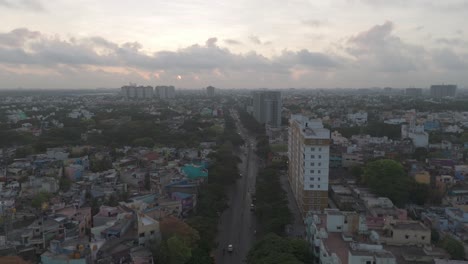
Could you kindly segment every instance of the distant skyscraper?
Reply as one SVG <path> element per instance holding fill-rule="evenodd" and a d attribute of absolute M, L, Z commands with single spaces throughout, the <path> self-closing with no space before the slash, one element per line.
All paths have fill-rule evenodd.
<path fill-rule="evenodd" d="M 405 95 L 415 97 L 422 96 L 422 88 L 406 88 L 405 91 Z"/>
<path fill-rule="evenodd" d="M 171 99 L 175 98 L 175 87 L 173 86 L 156 86 L 155 88 L 157 96 L 161 99 Z"/>
<path fill-rule="evenodd" d="M 121 87 L 121 91 L 123 96 L 127 99 L 133 98 L 134 99 L 149 99 L 153 98 L 154 92 L 153 87 L 151 86 L 137 86 L 133 84 L 128 85 L 130 86 L 125 86 Z"/>
<path fill-rule="evenodd" d="M 456 93 L 457 87 L 456 85 L 431 85 L 430 89 L 430 93 L 431 97 L 437 98 L 448 97 L 455 97 Z"/>
<path fill-rule="evenodd" d="M 269 125 L 273 127 L 281 127 L 281 118 L 282 104 L 281 93 L 278 91 L 253 91 L 252 94 L 252 105 L 253 115 L 256 120 L 260 123 Z"/>
<path fill-rule="evenodd" d="M 321 211 L 328 206 L 329 168 L 330 138 L 330 131 L 324 128 L 321 120 L 312 120 L 307 117 L 300 115 L 292 115 L 290 121 L 288 144 L 289 166 L 289 180 L 291 188 L 303 217 L 309 212 Z"/>
<path fill-rule="evenodd" d="M 214 97 L 215 95 L 215 87 L 211 86 L 207 86 L 209 87 L 206 87 L 206 93 L 208 97 Z"/>

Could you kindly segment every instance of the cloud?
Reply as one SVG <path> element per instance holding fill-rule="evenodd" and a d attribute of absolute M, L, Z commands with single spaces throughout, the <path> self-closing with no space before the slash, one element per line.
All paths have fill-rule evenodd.
<path fill-rule="evenodd" d="M 446 48 L 447 49 L 436 50 L 433 55 L 434 62 L 445 69 L 450 70 L 464 70 L 468 69 L 468 54 L 461 55 L 457 54 L 453 51 Z"/>
<path fill-rule="evenodd" d="M 453 37 L 455 38 L 439 38 L 435 39 L 435 41 L 436 43 L 450 46 L 464 46 L 468 45 L 468 43 L 467 41 L 463 39 L 458 37 Z"/>
<path fill-rule="evenodd" d="M 206 42 L 206 46 L 209 47 L 214 47 L 216 46 L 217 38 L 213 37 L 214 38 L 209 38 Z"/>
<path fill-rule="evenodd" d="M 8 33 L 0 34 L 0 63 L 8 64 L 31 65 L 39 64 L 50 67 L 61 65 L 67 65 L 71 67 L 87 66 L 130 67 L 145 70 L 173 70 L 191 72 L 219 69 L 235 71 L 256 70 L 262 72 L 287 72 L 291 67 L 299 66 L 318 70 L 339 66 L 338 59 L 323 53 L 305 50 L 297 51 L 285 51 L 279 56 L 268 58 L 255 52 L 249 52 L 245 54 L 236 54 L 227 49 L 217 45 L 218 39 L 214 37 L 207 40 L 204 45 L 195 44 L 175 51 L 158 51 L 151 54 L 143 52 L 143 46 L 137 42 L 128 42 L 121 44 L 115 43 L 98 36 L 80 39 L 71 38 L 67 40 L 49 36 L 36 31 L 31 31 L 27 29 L 17 29 Z"/>
<path fill-rule="evenodd" d="M 383 24 L 374 26 L 368 30 L 361 32 L 354 36 L 348 39 L 347 44 L 346 51 L 356 59 L 356 65 L 360 67 L 369 67 L 379 71 L 388 72 L 395 72 L 414 71 L 423 69 L 428 55 L 425 49 L 421 46 L 412 45 L 404 42 L 398 37 L 393 34 L 394 26 L 392 22 L 388 21 Z"/>
<path fill-rule="evenodd" d="M 259 45 L 263 44 L 262 43 L 259 37 L 252 35 L 250 37 L 249 35 L 249 40 L 253 43 Z"/>
<path fill-rule="evenodd" d="M 324 26 L 326 22 L 315 19 L 310 19 L 308 20 L 302 20 L 301 23 L 307 26 L 314 27 L 319 27 Z"/>
<path fill-rule="evenodd" d="M 242 42 L 232 39 L 226 39 L 222 40 L 227 44 L 230 45 L 242 45 Z"/>
<path fill-rule="evenodd" d="M 22 46 L 26 40 L 34 39 L 39 38 L 41 34 L 39 32 L 35 31 L 31 31 L 26 28 L 19 28 L 7 33 L 0 33 L 0 46 L 9 47 L 15 47 Z"/>
<path fill-rule="evenodd" d="M 37 0 L 0 0 L 0 7 L 3 7 L 13 9 L 23 9 L 33 11 L 45 11 L 45 9 L 41 2 Z"/>

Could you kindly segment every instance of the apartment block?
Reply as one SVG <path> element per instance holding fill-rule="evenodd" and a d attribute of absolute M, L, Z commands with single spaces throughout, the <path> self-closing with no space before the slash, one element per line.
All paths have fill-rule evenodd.
<path fill-rule="evenodd" d="M 277 91 L 253 91 L 252 94 L 252 112 L 254 117 L 259 123 L 263 124 L 267 124 L 272 127 L 281 127 L 281 117 L 282 105 L 281 92 Z"/>
<path fill-rule="evenodd" d="M 312 120 L 305 116 L 299 115 L 292 115 L 290 121 L 288 144 L 289 168 L 289 182 L 303 217 L 309 212 L 316 212 L 323 211 L 328 205 L 329 169 L 330 137 L 330 131 L 324 128 L 321 120 Z"/>

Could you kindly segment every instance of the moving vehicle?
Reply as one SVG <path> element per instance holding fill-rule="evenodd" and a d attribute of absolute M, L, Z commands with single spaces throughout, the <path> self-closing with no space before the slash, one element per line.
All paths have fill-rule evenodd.
<path fill-rule="evenodd" d="M 230 253 L 234 252 L 233 251 L 233 245 L 231 244 L 229 244 L 227 248 L 227 251 Z"/>
<path fill-rule="evenodd" d="M 250 206 L 250 211 L 255 211 L 255 206 L 256 205 L 252 204 Z"/>

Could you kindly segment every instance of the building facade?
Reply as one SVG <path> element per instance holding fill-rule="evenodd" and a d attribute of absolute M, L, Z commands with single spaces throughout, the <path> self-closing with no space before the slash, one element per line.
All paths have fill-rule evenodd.
<path fill-rule="evenodd" d="M 209 87 L 206 87 L 206 93 L 208 97 L 214 97 L 215 95 L 215 87 L 211 86 L 207 86 Z"/>
<path fill-rule="evenodd" d="M 314 212 L 321 211 L 327 207 L 328 203 L 329 167 L 330 139 L 330 131 L 324 128 L 321 120 L 311 120 L 307 117 L 300 115 L 292 115 L 290 121 L 288 144 L 289 168 L 289 181 L 294 195 L 303 216 L 310 212 Z"/>
<path fill-rule="evenodd" d="M 173 86 L 156 86 L 155 89 L 156 95 L 161 99 L 171 99 L 175 98 L 175 87 Z"/>
<path fill-rule="evenodd" d="M 259 123 L 263 124 L 267 124 L 273 127 L 281 127 L 281 117 L 282 105 L 281 92 L 277 91 L 253 91 L 252 94 L 252 112 L 254 117 Z"/>
<path fill-rule="evenodd" d="M 151 86 L 138 86 L 131 84 L 133 85 L 125 86 L 121 87 L 121 93 L 124 98 L 129 99 L 149 99 L 153 98 L 154 92 L 153 87 Z"/>
<path fill-rule="evenodd" d="M 455 97 L 456 93 L 457 87 L 456 85 L 431 85 L 430 89 L 430 93 L 431 97 L 437 98 L 448 97 Z"/>

